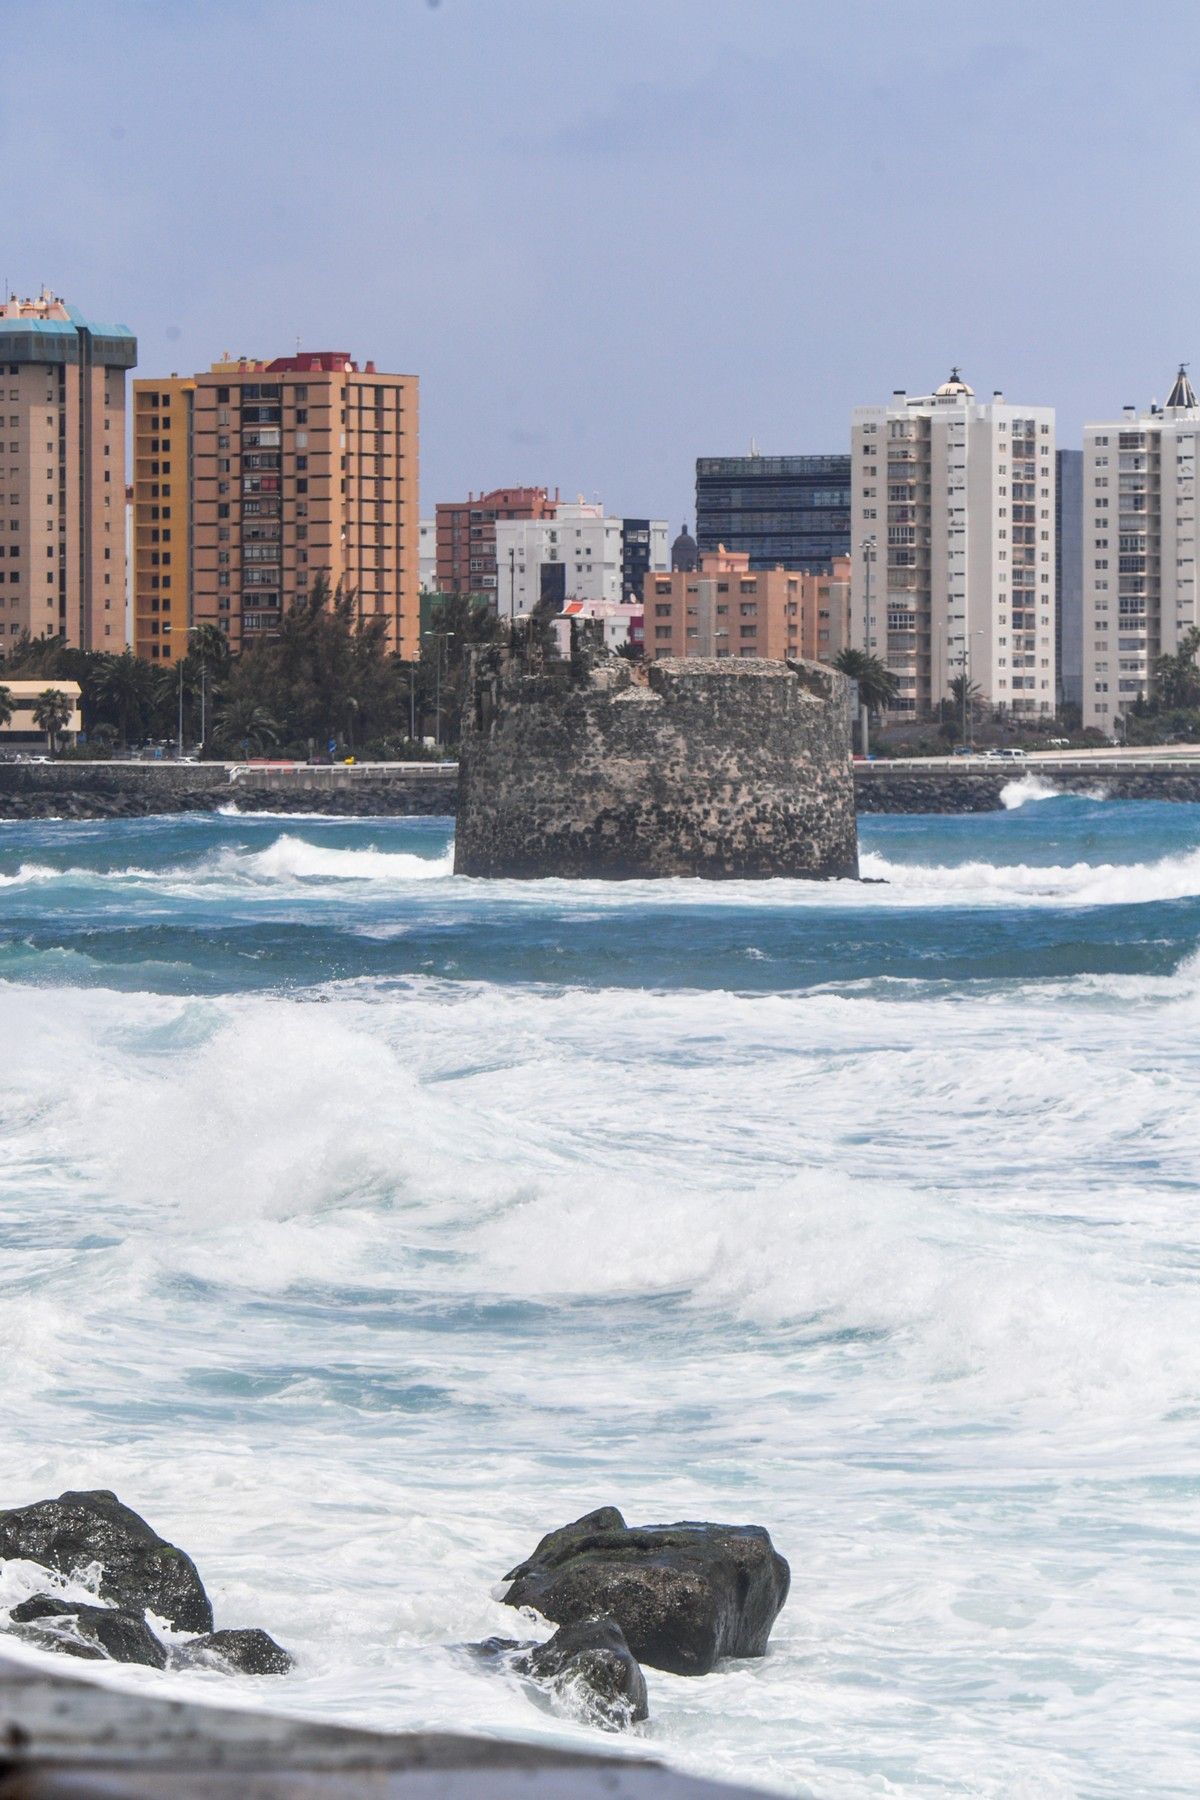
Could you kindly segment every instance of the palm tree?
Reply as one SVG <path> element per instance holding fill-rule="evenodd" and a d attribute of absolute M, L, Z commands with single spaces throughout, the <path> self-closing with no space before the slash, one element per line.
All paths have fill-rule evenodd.
<path fill-rule="evenodd" d="M 878 657 L 853 648 L 844 648 L 835 658 L 834 667 L 858 684 L 860 704 L 867 712 L 876 713 L 884 710 L 898 697 L 899 683 Z"/>
<path fill-rule="evenodd" d="M 0 730 L 9 725 L 12 719 L 14 710 L 14 698 L 11 690 L 8 686 L 0 685 Z"/>
<path fill-rule="evenodd" d="M 228 748 L 241 748 L 245 755 L 277 742 L 280 730 L 278 723 L 265 708 L 247 696 L 231 701 L 220 709 L 217 715 L 214 734 L 218 742 Z"/>
<path fill-rule="evenodd" d="M 154 675 L 149 665 L 127 650 L 122 655 L 107 655 L 96 669 L 93 686 L 97 708 L 110 716 L 120 731 L 122 746 L 127 747 L 133 727 L 141 728 L 154 699 Z"/>
<path fill-rule="evenodd" d="M 70 719 L 74 710 L 72 699 L 60 689 L 48 688 L 36 697 L 32 709 L 33 722 L 38 728 L 46 733 L 51 754 L 57 754 L 59 735 Z"/>

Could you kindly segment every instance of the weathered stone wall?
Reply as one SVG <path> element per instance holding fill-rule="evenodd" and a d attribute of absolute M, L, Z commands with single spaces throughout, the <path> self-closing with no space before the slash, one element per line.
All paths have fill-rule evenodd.
<path fill-rule="evenodd" d="M 858 866 L 846 682 L 818 664 L 670 658 L 643 666 L 612 657 L 589 666 L 561 663 L 531 672 L 520 649 L 492 647 L 476 653 L 461 752 L 456 871 L 473 875 L 517 877 L 857 877 Z"/>
<path fill-rule="evenodd" d="M 917 763 L 889 767 L 855 768 L 858 811 L 862 814 L 947 814 L 995 811 L 1001 809 L 1001 791 L 1015 781 L 1032 776 L 1058 791 L 1126 800 L 1200 802 L 1200 765 L 1194 770 L 1116 768 L 1098 761 L 1089 769 L 1061 769 L 1042 763 L 1002 765 L 993 770 L 928 769 Z"/>
<path fill-rule="evenodd" d="M 234 774 L 223 764 L 92 763 L 64 762 L 41 764 L 0 764 L 0 819 L 133 817 L 184 812 L 209 812 L 234 803 L 241 811 L 322 812 L 339 815 L 437 815 L 454 813 L 458 776 L 453 766 L 430 765 L 416 768 L 323 767 L 275 769 L 244 767 Z"/>

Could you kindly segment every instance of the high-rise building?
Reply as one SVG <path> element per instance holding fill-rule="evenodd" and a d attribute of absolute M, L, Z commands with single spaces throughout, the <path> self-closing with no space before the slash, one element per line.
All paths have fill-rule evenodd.
<path fill-rule="evenodd" d="M 614 603 L 630 598 L 640 599 L 641 587 L 631 597 L 625 584 L 633 549 L 643 584 L 647 570 L 665 567 L 667 559 L 667 524 L 661 520 L 628 520 L 606 514 L 602 505 L 581 501 L 557 503 L 554 516 L 540 519 L 498 519 L 495 524 L 495 556 L 499 574 L 497 599 L 500 616 L 522 615 L 541 602 L 560 608 L 571 598 Z"/>
<path fill-rule="evenodd" d="M 1085 426 L 1083 457 L 1083 619 L 1084 723 L 1116 736 L 1122 714 L 1140 698 L 1151 695 L 1156 658 L 1174 652 L 1188 629 L 1200 623 L 1200 595 L 1196 555 L 1196 473 L 1200 441 L 1200 403 L 1182 364 L 1164 407 L 1153 406 L 1140 413 L 1128 405 L 1119 419 Z"/>
<path fill-rule="evenodd" d="M 136 364 L 136 339 L 126 327 L 97 325 L 46 289 L 35 300 L 12 297 L 0 304 L 0 656 L 26 631 L 32 636 L 59 635 L 76 648 L 119 651 L 125 648 L 125 373 Z"/>
<path fill-rule="evenodd" d="M 192 423 L 195 380 L 173 375 L 167 379 L 135 381 L 133 404 L 133 515 L 131 523 L 131 579 L 134 651 L 142 660 L 176 660 L 187 654 L 191 604 L 191 495 Z"/>
<path fill-rule="evenodd" d="M 1056 455 L 1055 580 L 1055 623 L 1059 705 L 1082 707 L 1083 589 L 1082 509 L 1083 451 L 1059 450 Z"/>
<path fill-rule="evenodd" d="M 847 642 L 850 572 L 849 557 L 838 557 L 829 573 L 783 569 L 752 571 L 747 553 L 719 550 L 701 553 L 698 569 L 651 573 L 644 587 L 644 645 L 647 658 L 698 656 L 708 658 L 749 657 L 832 661 Z"/>
<path fill-rule="evenodd" d="M 1055 708 L 1055 421 L 1053 408 L 1009 405 L 998 391 L 981 403 L 956 370 L 932 395 L 911 397 L 898 390 L 887 405 L 855 408 L 852 425 L 853 486 L 851 643 L 881 657 L 900 685 L 893 711 L 921 718 L 949 694 L 951 681 L 965 671 L 984 704 L 1022 716 L 1052 715 Z"/>
<path fill-rule="evenodd" d="M 225 359 L 193 378 L 135 382 L 134 557 L 134 630 L 138 653 L 154 660 L 176 660 L 186 652 L 187 628 L 209 623 L 225 631 L 234 650 L 278 630 L 283 611 L 305 595 L 319 577 L 356 594 L 360 619 L 384 618 L 389 645 L 407 657 L 419 654 L 418 389 L 416 377 L 381 373 L 340 351 L 304 353 L 271 361 Z"/>
<path fill-rule="evenodd" d="M 539 520 L 553 517 L 559 502 L 557 489 L 552 497 L 545 487 L 519 487 L 487 491 L 455 503 L 437 503 L 436 510 L 437 590 L 445 594 L 484 594 L 494 599 L 498 592 L 496 545 L 496 523 L 501 520 Z"/>
<path fill-rule="evenodd" d="M 751 570 L 776 568 L 829 570 L 834 557 L 848 553 L 850 546 L 850 459 L 848 455 L 752 456 L 698 458 L 696 465 L 696 539 L 700 553 L 719 549 L 748 554 Z"/>
<path fill-rule="evenodd" d="M 653 569 L 660 569 L 667 566 L 667 525 L 665 521 L 642 518 L 623 518 L 622 523 L 622 600 L 640 603 L 646 574 Z"/>

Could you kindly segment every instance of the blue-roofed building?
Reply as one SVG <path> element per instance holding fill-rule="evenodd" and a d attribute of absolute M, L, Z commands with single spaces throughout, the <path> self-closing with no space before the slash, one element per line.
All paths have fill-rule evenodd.
<path fill-rule="evenodd" d="M 23 635 L 56 635 L 81 648 L 121 652 L 126 646 L 126 498 L 125 418 L 126 372 L 136 365 L 136 338 L 127 326 L 95 323 L 55 294 L 45 290 L 33 300 L 12 295 L 0 304 L 0 657 Z"/>

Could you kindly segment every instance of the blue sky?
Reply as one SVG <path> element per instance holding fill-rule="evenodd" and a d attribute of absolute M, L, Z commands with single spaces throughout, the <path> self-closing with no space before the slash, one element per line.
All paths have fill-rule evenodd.
<path fill-rule="evenodd" d="M 846 447 L 850 406 L 937 383 L 956 360 L 979 390 L 1058 405 L 1060 443 L 1076 441 L 1083 420 L 1164 395 L 1177 360 L 1200 354 L 1196 236 L 1200 124 L 1200 9 L 1194 4 L 862 4 L 852 0 L 344 0 L 0 0 L 0 278 L 24 292 L 46 281 L 99 319 L 120 319 L 138 332 L 141 374 L 198 369 L 226 350 L 265 355 L 334 347 L 422 377 L 422 509 L 474 486 L 541 481 L 633 513 L 690 517 L 696 454 L 824 451 Z"/>

